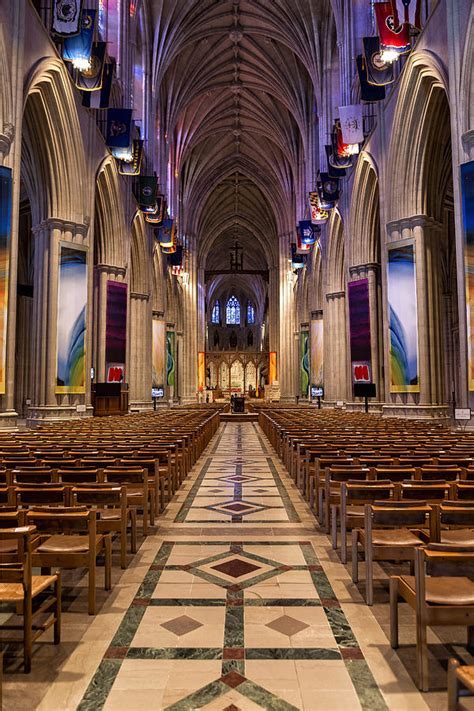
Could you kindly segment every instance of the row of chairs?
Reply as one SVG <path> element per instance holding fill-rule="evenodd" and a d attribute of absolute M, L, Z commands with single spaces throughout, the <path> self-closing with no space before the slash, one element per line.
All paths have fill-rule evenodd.
<path fill-rule="evenodd" d="M 318 520 L 332 536 L 333 547 L 337 549 L 340 536 L 341 561 L 346 564 L 348 556 L 348 535 L 352 536 L 352 580 L 359 584 L 360 556 L 365 560 L 365 597 L 368 604 L 373 605 L 376 562 L 409 563 L 411 575 L 390 575 L 390 598 L 391 646 L 398 647 L 398 605 L 401 598 L 415 610 L 418 678 L 419 689 L 429 689 L 426 629 L 433 625 L 458 625 L 467 626 L 469 643 L 474 642 L 474 439 L 471 433 L 452 432 L 444 426 L 397 420 L 386 421 L 376 416 L 334 412 L 312 415 L 310 424 L 307 411 L 266 409 L 259 412 L 260 423 L 302 494 L 307 498 Z M 457 671 L 453 666 L 450 699 L 454 699 L 466 674 Z"/>
<path fill-rule="evenodd" d="M 76 438 L 82 431 L 94 433 L 93 446 L 84 457 L 76 458 L 71 467 L 72 451 L 64 447 L 65 458 L 58 457 L 58 450 L 45 448 L 46 433 L 59 444 L 61 429 L 56 426 L 41 428 L 36 432 L 0 437 L 0 449 L 4 463 L 15 464 L 0 470 L 0 603 L 10 603 L 23 617 L 22 623 L 25 672 L 31 669 L 32 645 L 43 631 L 54 625 L 54 643 L 60 642 L 61 614 L 61 569 L 84 568 L 88 575 L 88 613 L 96 613 L 96 583 L 98 562 L 104 560 L 104 588 L 111 590 L 112 542 L 117 537 L 120 547 L 120 565 L 126 567 L 128 543 L 131 554 L 137 551 L 137 520 L 142 520 L 142 532 L 144 536 L 155 521 L 155 507 L 163 508 L 218 429 L 220 421 L 219 409 L 183 411 L 172 414 L 175 443 L 170 468 L 168 459 L 150 456 L 145 462 L 139 438 L 155 430 L 146 417 L 108 418 L 107 426 L 67 424 L 65 430 L 74 431 Z M 131 425 L 127 435 L 130 442 L 128 453 L 119 446 L 113 457 L 110 445 L 100 441 L 100 431 L 121 434 L 125 421 Z M 24 435 L 29 442 L 28 456 L 37 451 L 41 459 L 19 456 L 18 439 Z M 1 625 L 2 641 L 8 641 L 7 633 L 13 628 L 18 631 L 12 618 Z M 151 416 L 152 423 L 160 424 L 164 419 Z M 37 448 L 39 436 L 43 438 L 42 449 Z M 84 451 L 91 443 L 86 440 Z"/>

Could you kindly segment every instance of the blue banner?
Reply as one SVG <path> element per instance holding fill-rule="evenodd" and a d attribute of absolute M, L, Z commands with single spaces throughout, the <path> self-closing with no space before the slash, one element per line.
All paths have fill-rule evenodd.
<path fill-rule="evenodd" d="M 92 51 L 96 14 L 96 10 L 92 9 L 83 9 L 81 17 L 81 26 L 79 34 L 65 38 L 63 48 L 63 60 L 75 63 L 81 62 L 87 64 L 90 60 Z"/>

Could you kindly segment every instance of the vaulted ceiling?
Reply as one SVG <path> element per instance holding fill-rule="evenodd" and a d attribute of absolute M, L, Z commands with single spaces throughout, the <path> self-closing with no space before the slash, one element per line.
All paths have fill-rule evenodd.
<path fill-rule="evenodd" d="M 324 73 L 333 68 L 335 45 L 334 15 L 330 0 L 156 0 L 153 4 L 155 34 L 153 77 L 158 105 L 159 132 L 168 144 L 167 158 L 179 182 L 180 204 L 176 206 L 182 233 L 197 238 L 199 264 L 209 269 L 228 268 L 230 250 L 237 235 L 244 249 L 245 268 L 262 269 L 278 265 L 278 238 L 294 229 L 298 197 L 303 194 L 308 171 L 314 170 L 315 139 L 318 135 L 318 113 L 322 102 Z"/>

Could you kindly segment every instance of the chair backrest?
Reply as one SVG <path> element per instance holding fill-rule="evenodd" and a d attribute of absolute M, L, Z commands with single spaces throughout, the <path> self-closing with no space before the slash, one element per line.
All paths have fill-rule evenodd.
<path fill-rule="evenodd" d="M 99 484 L 96 486 L 85 485 L 74 487 L 71 491 L 72 500 L 75 505 L 84 505 L 90 507 L 113 507 L 117 508 L 126 505 L 126 486 L 117 486 L 105 484 Z"/>
<path fill-rule="evenodd" d="M 100 469 L 92 469 L 88 470 L 79 468 L 77 469 L 65 470 L 59 469 L 56 473 L 59 482 L 66 484 L 93 483 L 97 482 L 101 471 Z"/>
<path fill-rule="evenodd" d="M 377 480 L 389 480 L 393 482 L 402 482 L 415 477 L 416 470 L 412 467 L 408 466 L 401 466 L 395 465 L 387 467 L 378 466 L 371 468 L 371 476 Z"/>
<path fill-rule="evenodd" d="M 423 502 L 378 502 L 375 504 L 366 504 L 365 508 L 366 516 L 370 518 L 373 526 L 405 527 L 410 526 L 425 526 L 428 518 L 432 517 L 432 508 Z"/>
<path fill-rule="evenodd" d="M 53 508 L 40 506 L 36 506 L 28 510 L 26 519 L 29 524 L 35 525 L 39 533 L 58 534 L 89 534 L 92 526 L 95 530 L 96 513 L 84 507 L 55 507 Z"/>
<path fill-rule="evenodd" d="M 449 497 L 450 488 L 448 482 L 435 480 L 433 481 L 409 481 L 400 483 L 400 496 L 401 500 L 433 501 L 440 502 Z"/>
<path fill-rule="evenodd" d="M 67 504 L 68 488 L 57 484 L 41 484 L 41 485 L 25 483 L 15 487 L 15 493 L 17 505 L 23 507 L 27 506 L 49 504 L 57 504 L 63 506 Z"/>
<path fill-rule="evenodd" d="M 451 494 L 454 499 L 463 500 L 474 500 L 474 482 L 470 481 L 467 482 L 463 481 L 458 481 L 451 484 Z"/>
<path fill-rule="evenodd" d="M 425 573 L 431 576 L 468 577 L 472 578 L 474 574 L 474 547 L 459 545 L 436 543 L 430 543 L 429 545 L 416 551 L 415 564 L 415 573 L 418 585 L 423 578 Z M 422 600 L 424 597 L 424 589 L 421 585 Z M 455 581 L 453 581 L 453 592 L 455 592 Z M 417 586 L 417 593 L 420 588 Z"/>
<path fill-rule="evenodd" d="M 13 481 L 18 484 L 29 483 L 39 484 L 42 483 L 46 484 L 54 482 L 55 472 L 48 468 L 32 468 L 30 469 L 16 469 L 12 470 Z"/>
<path fill-rule="evenodd" d="M 447 467 L 436 465 L 431 465 L 427 466 L 424 466 L 417 469 L 417 478 L 423 481 L 435 480 L 454 481 L 463 478 L 463 469 L 456 467 Z"/>

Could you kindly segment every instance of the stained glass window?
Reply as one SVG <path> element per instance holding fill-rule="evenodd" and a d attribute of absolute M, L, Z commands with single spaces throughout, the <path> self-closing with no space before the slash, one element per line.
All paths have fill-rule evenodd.
<path fill-rule="evenodd" d="M 227 302 L 226 311 L 226 325 L 240 325 L 240 304 L 238 300 L 235 296 L 231 296 Z"/>
<path fill-rule="evenodd" d="M 216 301 L 212 311 L 212 315 L 211 320 L 213 324 L 219 325 L 220 323 L 220 302 Z"/>
<path fill-rule="evenodd" d="M 255 324 L 255 311 L 253 305 L 250 303 L 248 303 L 247 308 L 247 325 L 251 325 Z"/>

